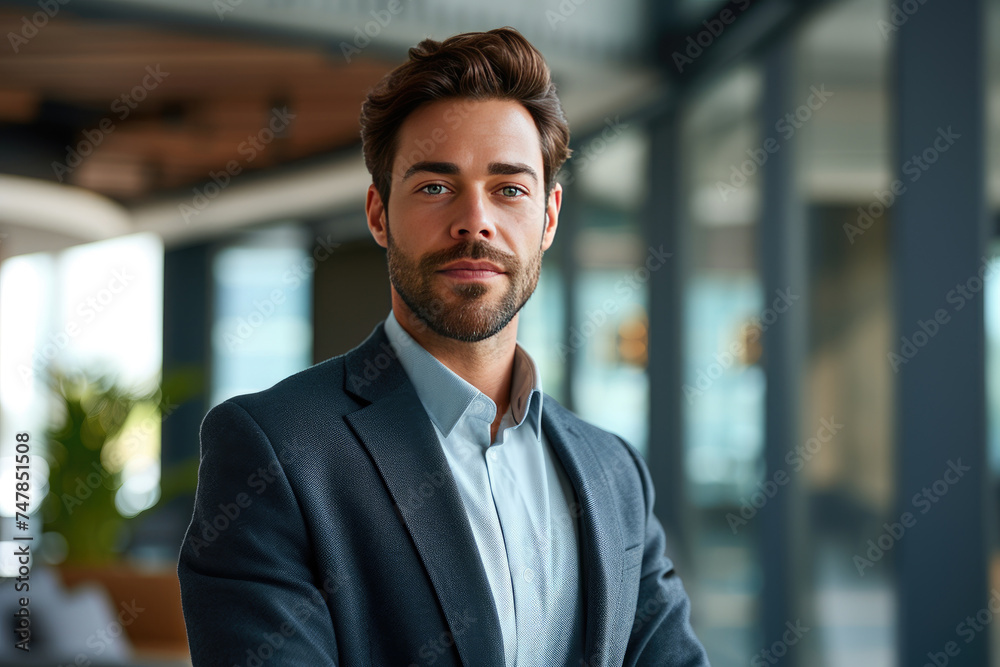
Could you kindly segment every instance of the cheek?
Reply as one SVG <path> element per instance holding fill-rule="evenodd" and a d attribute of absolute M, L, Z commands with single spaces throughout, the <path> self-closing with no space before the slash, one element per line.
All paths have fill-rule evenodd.
<path fill-rule="evenodd" d="M 448 228 L 441 224 L 441 215 L 425 208 L 417 209 L 396 205 L 387 210 L 387 219 L 394 237 L 419 243 L 441 233 Z"/>
<path fill-rule="evenodd" d="M 547 233 L 547 227 L 541 226 L 537 234 L 533 236 L 532 240 L 529 244 L 532 252 L 535 253 L 546 250 L 551 244 L 554 238 L 552 234 Z"/>

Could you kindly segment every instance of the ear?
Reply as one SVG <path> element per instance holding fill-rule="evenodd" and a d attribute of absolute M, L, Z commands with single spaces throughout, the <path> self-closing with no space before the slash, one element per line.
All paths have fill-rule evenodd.
<path fill-rule="evenodd" d="M 387 235 L 385 208 L 384 204 L 378 191 L 373 184 L 368 187 L 366 202 L 366 215 L 368 227 L 373 237 L 378 244 L 383 247 L 387 247 L 388 242 Z"/>
<path fill-rule="evenodd" d="M 561 206 L 562 184 L 556 183 L 548 197 L 545 216 L 545 226 L 543 232 L 541 247 L 542 251 L 547 250 L 553 243 L 558 223 L 558 217 Z"/>

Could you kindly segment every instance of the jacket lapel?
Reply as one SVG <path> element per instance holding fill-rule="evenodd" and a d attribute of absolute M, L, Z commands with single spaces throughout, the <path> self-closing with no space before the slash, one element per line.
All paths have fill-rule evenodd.
<path fill-rule="evenodd" d="M 581 511 L 579 515 L 582 544 L 582 566 L 585 585 L 585 608 L 586 640 L 583 666 L 591 667 L 620 664 L 624 656 L 609 655 L 609 647 L 617 647 L 623 643 L 614 635 L 620 601 L 619 593 L 623 569 L 623 538 L 613 509 L 616 505 L 601 464 L 590 444 L 574 426 L 562 417 L 564 409 L 546 394 L 543 401 L 542 423 L 545 434 L 573 486 Z"/>
<path fill-rule="evenodd" d="M 460 495 L 435 431 L 413 387 L 394 354 L 380 323 L 366 341 L 345 356 L 345 390 L 370 404 L 344 417 L 370 454 L 414 543 L 435 590 L 463 663 L 467 665 L 504 667 L 503 640 L 492 594 Z M 465 632 L 469 619 L 474 619 L 475 632 Z"/>

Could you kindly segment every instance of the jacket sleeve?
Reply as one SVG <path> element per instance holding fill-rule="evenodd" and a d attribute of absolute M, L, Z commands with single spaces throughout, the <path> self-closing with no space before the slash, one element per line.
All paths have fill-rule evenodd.
<path fill-rule="evenodd" d="M 690 601 L 670 559 L 666 555 L 666 538 L 662 526 L 653 513 L 654 490 L 647 466 L 641 455 L 626 442 L 626 447 L 634 459 L 640 474 L 645 502 L 645 538 L 636 611 L 624 661 L 625 666 L 692 667 L 708 666 L 709 662 L 704 649 L 690 625 Z"/>
<path fill-rule="evenodd" d="M 337 665 L 337 645 L 325 593 L 315 584 L 304 518 L 270 440 L 246 410 L 234 402 L 225 402 L 209 412 L 201 427 L 201 457 L 193 516 L 180 551 L 178 569 L 183 608 L 193 666 L 274 664 Z"/>

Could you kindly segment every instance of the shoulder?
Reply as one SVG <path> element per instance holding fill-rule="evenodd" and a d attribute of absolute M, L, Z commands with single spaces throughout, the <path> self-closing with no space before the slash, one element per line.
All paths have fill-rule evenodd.
<path fill-rule="evenodd" d="M 243 418 L 250 417 L 262 430 L 269 431 L 269 426 L 301 424 L 310 418 L 339 416 L 357 408 L 357 402 L 345 391 L 344 372 L 346 355 L 338 355 L 285 378 L 267 389 L 232 397 L 211 409 L 205 417 L 205 423 L 220 420 L 232 419 L 235 414 Z"/>
<path fill-rule="evenodd" d="M 272 409 L 279 406 L 290 407 L 295 405 L 315 403 L 317 401 L 328 401 L 344 395 L 344 382 L 345 354 L 331 358 L 288 376 L 267 389 L 234 397 L 230 400 L 249 409 Z"/>
<path fill-rule="evenodd" d="M 600 490 L 595 498 L 596 502 L 612 514 L 621 530 L 625 545 L 633 545 L 642 540 L 648 513 L 652 505 L 653 491 L 647 467 L 641 454 L 623 438 L 588 422 L 546 395 L 543 404 L 543 412 L 548 409 L 550 424 L 564 441 L 563 448 L 564 464 L 579 466 L 580 475 L 594 478 L 590 488 Z"/>
<path fill-rule="evenodd" d="M 543 411 L 549 411 L 549 416 L 558 427 L 563 428 L 578 437 L 590 447 L 606 472 L 612 480 L 633 487 L 641 484 L 646 462 L 636 448 L 619 435 L 601 428 L 583 419 L 550 396 L 545 394 L 543 402 Z"/>
<path fill-rule="evenodd" d="M 384 323 L 379 322 L 366 339 L 350 350 L 289 376 L 267 389 L 234 397 L 226 401 L 241 407 L 252 415 L 283 414 L 300 414 L 304 411 L 318 410 L 321 415 L 342 415 L 354 410 L 403 381 L 405 377 L 395 360 L 384 330 Z"/>
<path fill-rule="evenodd" d="M 569 409 L 564 406 L 548 394 L 544 394 L 543 411 L 548 412 L 553 421 L 561 427 L 577 432 L 591 443 L 596 443 L 603 447 L 607 447 L 617 450 L 626 450 L 636 451 L 633 446 L 626 441 L 620 436 L 597 426 L 585 420 Z"/>

